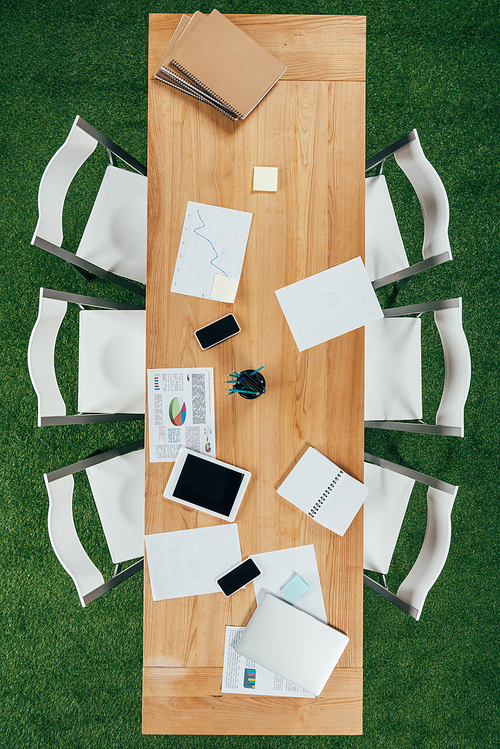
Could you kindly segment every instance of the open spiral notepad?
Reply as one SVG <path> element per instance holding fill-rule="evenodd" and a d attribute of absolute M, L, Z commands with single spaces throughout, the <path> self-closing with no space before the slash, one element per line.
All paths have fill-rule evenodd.
<path fill-rule="evenodd" d="M 313 447 L 309 447 L 305 453 L 288 475 L 284 482 L 278 487 L 277 492 L 320 524 L 339 535 L 343 536 L 364 502 L 369 491 L 368 487 L 343 471 L 334 463 Z"/>

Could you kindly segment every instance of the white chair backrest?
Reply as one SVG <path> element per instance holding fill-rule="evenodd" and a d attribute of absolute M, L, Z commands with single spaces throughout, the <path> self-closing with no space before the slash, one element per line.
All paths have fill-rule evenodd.
<path fill-rule="evenodd" d="M 31 334 L 28 347 L 28 367 L 31 380 L 38 399 L 38 426 L 41 426 L 41 418 L 47 416 L 64 416 L 66 412 L 66 406 L 60 392 L 55 373 L 54 359 L 55 345 L 59 329 L 67 309 L 67 302 L 43 297 L 43 287 L 40 291 L 39 310 L 38 317 Z"/>
<path fill-rule="evenodd" d="M 428 593 L 438 578 L 443 568 L 447 558 L 451 539 L 451 513 L 458 488 L 457 486 L 452 495 L 429 486 L 427 494 L 427 503 L 428 509 L 426 533 L 422 547 L 415 563 L 410 572 L 398 589 L 397 595 L 412 606 L 419 612 L 416 620 L 418 620 Z"/>
<path fill-rule="evenodd" d="M 67 476 L 50 482 L 44 474 L 45 482 L 49 498 L 48 527 L 50 540 L 55 553 L 60 563 L 73 580 L 78 592 L 82 606 L 85 606 L 84 597 L 89 593 L 104 583 L 104 578 L 88 556 L 81 543 L 75 528 L 72 509 L 72 501 L 74 485 L 73 475 Z"/>
<path fill-rule="evenodd" d="M 371 281 L 382 278 L 396 271 L 407 268 L 409 264 L 385 176 L 381 175 L 365 178 L 365 266 Z"/>
<path fill-rule="evenodd" d="M 460 427 L 462 436 L 464 432 L 464 411 L 470 386 L 471 374 L 471 364 L 469 348 L 462 323 L 462 299 L 459 297 L 459 306 L 435 311 L 434 314 L 435 322 L 440 334 L 444 354 L 445 368 L 445 379 L 443 392 L 439 408 L 436 417 L 436 424 L 440 425 Z"/>
<path fill-rule="evenodd" d="M 448 252 L 451 260 L 451 249 L 448 235 L 449 215 L 449 204 L 445 188 L 437 172 L 425 156 L 418 137 L 417 131 L 413 130 L 416 138 L 399 150 L 394 154 L 396 161 L 410 181 L 419 199 L 424 219 L 424 236 L 422 252 L 424 259 Z"/>
<path fill-rule="evenodd" d="M 415 481 L 408 477 L 365 461 L 364 468 L 364 483 L 370 488 L 364 506 L 364 554 L 363 569 L 385 575 L 388 573 L 394 551 Z"/>
<path fill-rule="evenodd" d="M 74 177 L 84 162 L 96 148 L 97 142 L 93 137 L 77 126 L 78 115 L 65 142 L 51 158 L 42 176 L 39 188 L 38 199 L 39 217 L 32 240 L 32 244 L 37 236 L 48 241 L 57 246 L 61 246 L 63 235 L 62 219 L 64 204 L 67 192 Z"/>
<path fill-rule="evenodd" d="M 90 467 L 86 471 L 112 560 L 115 564 L 139 557 L 144 556 L 144 504 L 145 482 L 145 451 L 142 449 L 119 456 Z"/>

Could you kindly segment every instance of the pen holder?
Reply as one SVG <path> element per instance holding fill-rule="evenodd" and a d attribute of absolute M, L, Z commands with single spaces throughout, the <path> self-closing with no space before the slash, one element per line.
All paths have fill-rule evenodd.
<path fill-rule="evenodd" d="M 231 383 L 232 393 L 238 393 L 242 398 L 252 400 L 257 398 L 266 392 L 266 381 L 262 374 L 258 371 L 250 369 L 246 369 L 238 374 L 234 372 L 233 376 L 236 376 L 236 380 Z"/>

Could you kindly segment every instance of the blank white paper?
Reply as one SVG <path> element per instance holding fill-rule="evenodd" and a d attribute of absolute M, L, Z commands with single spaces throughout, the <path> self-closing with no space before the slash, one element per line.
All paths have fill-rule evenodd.
<path fill-rule="evenodd" d="M 260 576 L 253 581 L 256 599 L 258 605 L 267 592 L 283 600 L 287 600 L 280 589 L 285 584 L 297 573 L 308 583 L 309 589 L 294 603 L 295 607 L 308 613 L 323 622 L 327 622 L 326 614 L 317 563 L 314 544 L 251 555 L 261 572 Z"/>
<path fill-rule="evenodd" d="M 298 348 L 302 351 L 365 325 L 383 317 L 383 313 L 360 256 L 345 263 L 336 266 L 280 289 L 275 292 Z"/>
<path fill-rule="evenodd" d="M 215 580 L 242 560 L 237 523 L 209 527 L 146 535 L 145 542 L 153 601 L 158 600 L 221 592 Z"/>

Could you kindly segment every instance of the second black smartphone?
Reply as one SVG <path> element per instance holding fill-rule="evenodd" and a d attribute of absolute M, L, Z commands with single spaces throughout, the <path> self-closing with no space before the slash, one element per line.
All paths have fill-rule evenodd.
<path fill-rule="evenodd" d="M 250 558 L 241 563 L 217 580 L 217 583 L 222 590 L 224 594 L 228 597 L 243 587 L 261 574 L 261 572 L 253 560 Z"/>
<path fill-rule="evenodd" d="M 240 328 L 233 314 L 229 314 L 224 317 L 219 319 L 208 325 L 195 331 L 195 335 L 202 349 L 207 349 L 216 345 L 236 334 L 240 332 Z"/>

